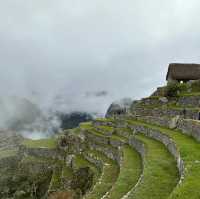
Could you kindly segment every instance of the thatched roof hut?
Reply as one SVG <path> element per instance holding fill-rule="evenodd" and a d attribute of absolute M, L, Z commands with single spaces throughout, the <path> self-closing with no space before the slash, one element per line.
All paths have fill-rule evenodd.
<path fill-rule="evenodd" d="M 200 79 L 200 64 L 189 64 L 175 63 L 171 63 L 173 64 L 169 64 L 168 72 L 166 78 L 167 81 L 183 81 L 196 80 Z"/>

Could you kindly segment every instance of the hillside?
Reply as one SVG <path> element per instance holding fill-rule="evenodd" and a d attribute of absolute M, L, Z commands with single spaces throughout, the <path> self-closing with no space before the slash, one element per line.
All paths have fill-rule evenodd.
<path fill-rule="evenodd" d="M 130 108 L 122 109 L 118 106 L 110 107 L 106 118 L 101 118 L 85 123 L 81 123 L 78 128 L 67 130 L 58 136 L 40 140 L 33 140 L 27 139 L 9 132 L 1 132 L 0 153 L 0 198 L 5 199 L 11 198 L 22 199 L 41 199 L 45 198 L 56 199 L 68 198 L 101 199 L 200 199 L 200 143 L 200 133 L 199 110 L 200 102 L 199 81 L 193 83 L 173 84 L 160 88 L 149 97 L 133 102 Z"/>

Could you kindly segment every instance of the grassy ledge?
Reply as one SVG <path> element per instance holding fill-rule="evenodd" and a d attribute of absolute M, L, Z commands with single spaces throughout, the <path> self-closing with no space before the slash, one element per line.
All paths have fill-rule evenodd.
<path fill-rule="evenodd" d="M 55 138 L 51 138 L 49 139 L 33 140 L 29 139 L 25 139 L 22 144 L 23 145 L 28 148 L 42 148 L 55 149 L 57 145 L 57 142 Z"/>
<path fill-rule="evenodd" d="M 185 177 L 181 184 L 180 184 L 176 187 L 172 193 L 169 198 L 172 199 L 199 199 L 200 197 L 200 188 L 199 190 L 200 184 L 200 144 L 193 138 L 178 131 L 172 130 L 158 126 L 150 124 L 145 123 L 140 121 L 129 121 L 130 124 L 142 125 L 142 126 L 153 129 L 158 130 L 162 133 L 168 135 L 176 144 L 179 149 L 180 153 L 185 165 Z"/>
<path fill-rule="evenodd" d="M 103 153 L 96 151 L 89 151 L 89 152 L 94 158 L 99 159 L 103 162 L 103 169 L 102 174 L 98 181 L 95 185 L 92 191 L 91 191 L 83 198 L 86 199 L 100 199 L 105 195 L 107 191 L 109 191 L 116 180 L 117 179 L 119 170 L 118 167 L 117 163 L 106 157 Z"/>
<path fill-rule="evenodd" d="M 76 155 L 75 160 L 74 158 L 74 163 L 75 169 L 84 168 L 84 167 L 88 167 L 93 171 L 94 175 L 94 183 L 96 183 L 96 182 L 99 177 L 101 172 L 100 171 L 95 165 L 95 164 L 92 163 L 85 159 L 83 155 Z"/>
<path fill-rule="evenodd" d="M 159 142 L 149 138 L 143 135 L 137 135 L 136 138 L 143 142 L 145 144 L 146 150 L 146 156 L 144 160 L 144 164 L 143 177 L 141 181 L 138 185 L 135 190 L 133 190 L 127 198 L 130 199 L 164 199 L 168 197 L 174 188 L 176 186 L 179 179 L 179 175 L 178 170 L 176 166 L 176 162 L 172 156 L 168 151 L 164 145 Z"/>
<path fill-rule="evenodd" d="M 17 150 L 0 150 L 0 159 L 11 157 L 18 155 L 17 154 Z"/>
<path fill-rule="evenodd" d="M 105 198 L 106 199 L 119 199 L 121 198 L 128 192 L 133 188 L 138 181 L 142 171 L 142 166 L 141 159 L 138 153 L 128 145 L 124 145 L 123 150 L 123 160 L 122 164 L 120 168 L 120 173 L 118 178 L 116 182 L 113 187 L 109 193 Z"/>

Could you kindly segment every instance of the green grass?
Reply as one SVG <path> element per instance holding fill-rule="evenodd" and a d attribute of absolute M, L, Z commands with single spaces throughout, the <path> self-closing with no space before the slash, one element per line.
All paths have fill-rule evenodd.
<path fill-rule="evenodd" d="M 81 123 L 79 124 L 80 128 L 87 129 L 93 128 L 92 127 L 92 122 L 83 122 L 85 123 Z"/>
<path fill-rule="evenodd" d="M 92 163 L 85 159 L 83 155 L 76 155 L 75 159 L 74 160 L 75 169 L 79 169 L 81 168 L 88 167 L 93 171 L 94 175 L 94 182 L 96 182 L 98 178 L 99 177 L 101 172 L 100 172 L 99 168 L 97 168 L 95 164 Z"/>
<path fill-rule="evenodd" d="M 140 125 L 157 130 L 158 130 L 162 133 L 168 135 L 171 139 L 175 141 L 176 144 L 179 149 L 180 153 L 185 165 L 185 177 L 182 183 L 176 187 L 169 198 L 172 199 L 199 199 L 200 197 L 200 188 L 199 190 L 200 184 L 200 144 L 193 138 L 178 131 L 171 130 L 166 128 L 149 124 L 139 121 L 129 121 L 129 124 L 133 124 Z"/>
<path fill-rule="evenodd" d="M 112 132 L 114 130 L 113 127 L 107 126 L 98 126 L 97 128 L 101 130 L 110 132 L 111 131 Z"/>
<path fill-rule="evenodd" d="M 105 198 L 106 199 L 119 199 L 122 197 L 133 188 L 138 181 L 142 171 L 142 166 L 141 159 L 138 153 L 128 145 L 125 145 L 123 148 L 123 158 L 124 158 L 120 169 L 120 173 L 118 178 L 115 184 L 110 192 Z"/>
<path fill-rule="evenodd" d="M 116 140 L 122 142 L 127 142 L 127 138 L 124 137 L 119 135 L 113 135 L 109 136 L 102 134 L 104 133 L 97 130 L 94 128 L 90 127 L 90 129 L 87 129 L 86 133 L 89 133 L 99 137 L 105 138 L 109 138 L 113 140 Z"/>
<path fill-rule="evenodd" d="M 17 150 L 0 150 L 0 159 L 7 158 L 8 157 L 12 157 L 17 155 Z"/>
<path fill-rule="evenodd" d="M 99 159 L 103 162 L 103 169 L 102 174 L 98 181 L 95 185 L 93 189 L 83 198 L 88 199 L 100 199 L 105 195 L 107 191 L 109 191 L 116 180 L 117 179 L 119 170 L 117 165 L 116 162 L 115 162 L 108 158 L 102 153 L 97 151 L 90 151 L 87 153 L 90 153 L 94 158 Z"/>
<path fill-rule="evenodd" d="M 182 92 L 184 93 L 180 93 L 179 96 L 179 97 L 190 96 L 200 96 L 200 92 L 188 92 L 190 93 L 186 92 Z"/>
<path fill-rule="evenodd" d="M 31 163 L 29 164 L 40 163 L 46 163 L 47 165 L 51 165 L 55 163 L 59 164 L 58 163 L 62 164 L 60 163 L 63 161 L 55 160 L 48 158 L 40 157 L 32 156 L 28 155 L 30 156 L 26 156 L 22 158 L 21 163 L 26 164 Z"/>
<path fill-rule="evenodd" d="M 114 120 L 111 118 L 97 118 L 94 120 L 101 122 L 112 122 Z"/>
<path fill-rule="evenodd" d="M 150 105 L 144 105 L 142 104 L 138 105 L 137 109 L 138 108 L 153 109 L 159 109 L 164 110 L 168 109 L 173 110 L 183 110 L 183 109 L 196 111 L 200 110 L 200 108 L 191 106 L 182 106 L 172 103 L 167 103 L 169 104 L 161 105 L 156 104 Z"/>
<path fill-rule="evenodd" d="M 49 188 L 49 192 L 57 191 L 57 190 L 61 189 L 62 185 L 61 187 L 62 183 L 61 178 L 62 172 L 62 168 L 59 164 L 59 166 L 55 168 L 53 172 L 52 177 Z"/>
<path fill-rule="evenodd" d="M 71 168 L 66 165 L 64 165 L 62 169 L 62 178 L 67 179 L 72 179 L 73 177 L 73 172 L 72 168 Z"/>
<path fill-rule="evenodd" d="M 28 148 L 42 148 L 55 149 L 57 145 L 57 140 L 54 138 L 49 138 L 49 139 L 33 140 L 29 139 L 25 139 L 22 144 L 23 145 Z"/>
<path fill-rule="evenodd" d="M 128 137 L 132 135 L 133 133 L 133 131 L 131 129 L 127 128 L 117 128 L 116 131 L 116 135 L 120 135 L 125 137 L 128 136 Z M 121 133 L 119 133 L 120 130 Z M 126 133 L 123 133 L 124 132 Z"/>
<path fill-rule="evenodd" d="M 110 138 L 114 140 L 117 140 L 125 143 L 126 141 L 127 143 L 127 138 L 124 137 L 119 135 L 112 135 Z"/>
<path fill-rule="evenodd" d="M 143 135 L 136 135 L 136 138 L 143 142 L 145 144 L 146 152 L 146 156 L 144 160 L 143 178 L 135 190 L 132 191 L 127 199 L 164 199 L 168 197 L 177 183 L 179 179 L 179 175 L 178 170 L 176 166 L 176 162 L 173 157 L 168 151 L 164 145 L 159 142 L 149 138 Z"/>

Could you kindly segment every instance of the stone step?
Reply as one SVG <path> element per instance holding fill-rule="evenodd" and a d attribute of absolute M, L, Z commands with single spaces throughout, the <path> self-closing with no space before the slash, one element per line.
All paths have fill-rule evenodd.
<path fill-rule="evenodd" d="M 128 145 L 124 145 L 122 149 L 123 152 L 123 156 L 122 161 L 120 167 L 120 172 L 118 178 L 116 182 L 112 188 L 111 191 L 106 194 L 103 198 L 106 199 L 119 199 L 121 198 L 135 186 L 139 179 L 142 172 L 142 163 L 141 158 L 138 152 L 135 151 L 132 147 Z"/>

